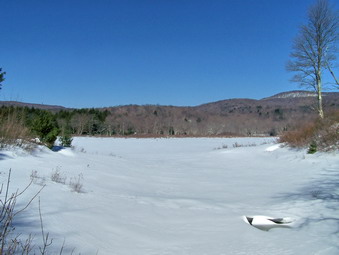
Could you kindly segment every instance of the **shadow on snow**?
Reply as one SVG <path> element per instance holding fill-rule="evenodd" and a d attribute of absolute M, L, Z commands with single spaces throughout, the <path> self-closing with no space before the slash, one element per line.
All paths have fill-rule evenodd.
<path fill-rule="evenodd" d="M 303 222 L 297 228 L 303 228 L 312 224 L 324 222 L 332 222 L 333 226 L 332 232 L 328 233 L 335 236 L 338 241 L 339 237 L 339 216 L 338 212 L 339 208 L 339 169 L 325 169 L 321 175 L 316 179 L 299 189 L 295 192 L 283 193 L 273 198 L 280 199 L 284 201 L 295 202 L 309 202 L 313 207 L 315 203 L 319 207 L 313 208 L 315 209 L 310 211 L 314 214 L 305 215 L 305 218 L 303 218 Z M 339 241 L 334 245 L 339 249 Z"/>

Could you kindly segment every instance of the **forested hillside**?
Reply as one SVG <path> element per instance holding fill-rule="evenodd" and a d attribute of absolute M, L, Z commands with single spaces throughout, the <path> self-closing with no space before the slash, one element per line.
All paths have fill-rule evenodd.
<path fill-rule="evenodd" d="M 165 136 L 177 135 L 182 136 L 203 136 L 236 135 L 256 136 L 265 135 L 276 135 L 285 130 L 292 130 L 298 123 L 308 121 L 313 118 L 317 117 L 316 106 L 316 99 L 313 93 L 302 91 L 293 91 L 279 94 L 271 97 L 259 100 L 249 99 L 232 99 L 191 107 L 184 107 L 153 105 L 131 105 L 91 109 L 69 109 L 59 106 L 51 106 L 13 102 L 2 102 L 1 116 L 8 116 L 9 112 L 16 112 L 16 116 L 28 129 L 32 129 L 32 119 L 46 111 L 51 113 L 49 116 L 62 134 L 79 135 L 97 135 L 112 136 L 116 135 Z M 339 109 L 339 93 L 324 93 L 324 108 L 326 113 Z"/>

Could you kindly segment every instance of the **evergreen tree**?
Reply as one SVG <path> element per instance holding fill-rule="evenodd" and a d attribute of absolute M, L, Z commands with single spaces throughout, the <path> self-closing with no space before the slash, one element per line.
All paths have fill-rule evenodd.
<path fill-rule="evenodd" d="M 4 75 L 5 77 L 6 72 L 2 72 L 2 68 L 0 68 L 0 90 L 2 85 L 1 83 L 5 80 Z"/>
<path fill-rule="evenodd" d="M 44 143 L 50 148 L 52 148 L 57 137 L 59 133 L 59 129 L 55 118 L 53 114 L 47 111 L 40 111 L 34 119 L 33 118 L 31 129 L 36 135 L 38 135 L 40 140 Z"/>

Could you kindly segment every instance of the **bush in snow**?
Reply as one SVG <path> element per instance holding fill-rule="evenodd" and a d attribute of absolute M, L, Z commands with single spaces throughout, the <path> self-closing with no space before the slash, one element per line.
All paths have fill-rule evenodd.
<path fill-rule="evenodd" d="M 317 145 L 315 141 L 311 142 L 311 143 L 308 150 L 308 154 L 313 154 L 317 152 Z"/>
<path fill-rule="evenodd" d="M 59 139 L 60 145 L 64 147 L 71 147 L 72 141 L 73 141 L 72 136 L 71 128 L 66 124 L 61 124 L 61 133 Z"/>
<path fill-rule="evenodd" d="M 71 136 L 66 134 L 64 135 L 59 138 L 60 140 L 60 142 L 61 146 L 66 147 L 71 147 L 71 145 L 73 140 Z"/>
<path fill-rule="evenodd" d="M 66 182 L 67 177 L 61 174 L 60 170 L 58 168 L 53 172 L 51 174 L 51 180 L 54 182 L 58 183 L 65 184 Z"/>
<path fill-rule="evenodd" d="M 83 175 L 81 174 L 79 174 L 78 177 L 71 178 L 70 183 L 69 181 L 69 186 L 72 190 L 73 191 L 79 193 L 83 193 Z"/>
<path fill-rule="evenodd" d="M 41 177 L 39 176 L 37 171 L 36 170 L 32 171 L 32 172 L 30 176 L 31 181 L 35 184 L 44 186 L 46 181 L 46 178 L 45 177 Z"/>
<path fill-rule="evenodd" d="M 311 122 L 306 123 L 299 127 L 295 130 L 286 132 L 281 135 L 279 141 L 287 144 L 288 146 L 298 148 L 309 148 L 313 153 L 317 150 L 324 151 L 339 150 L 339 111 L 334 111 L 326 114 L 324 119 L 318 118 Z"/>

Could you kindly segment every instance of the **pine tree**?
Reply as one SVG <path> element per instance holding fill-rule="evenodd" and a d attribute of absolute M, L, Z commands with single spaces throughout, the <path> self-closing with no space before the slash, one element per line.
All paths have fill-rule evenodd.
<path fill-rule="evenodd" d="M 2 68 L 0 68 L 0 90 L 2 85 L 1 83 L 5 80 L 4 75 L 5 77 L 6 72 L 2 72 Z"/>

